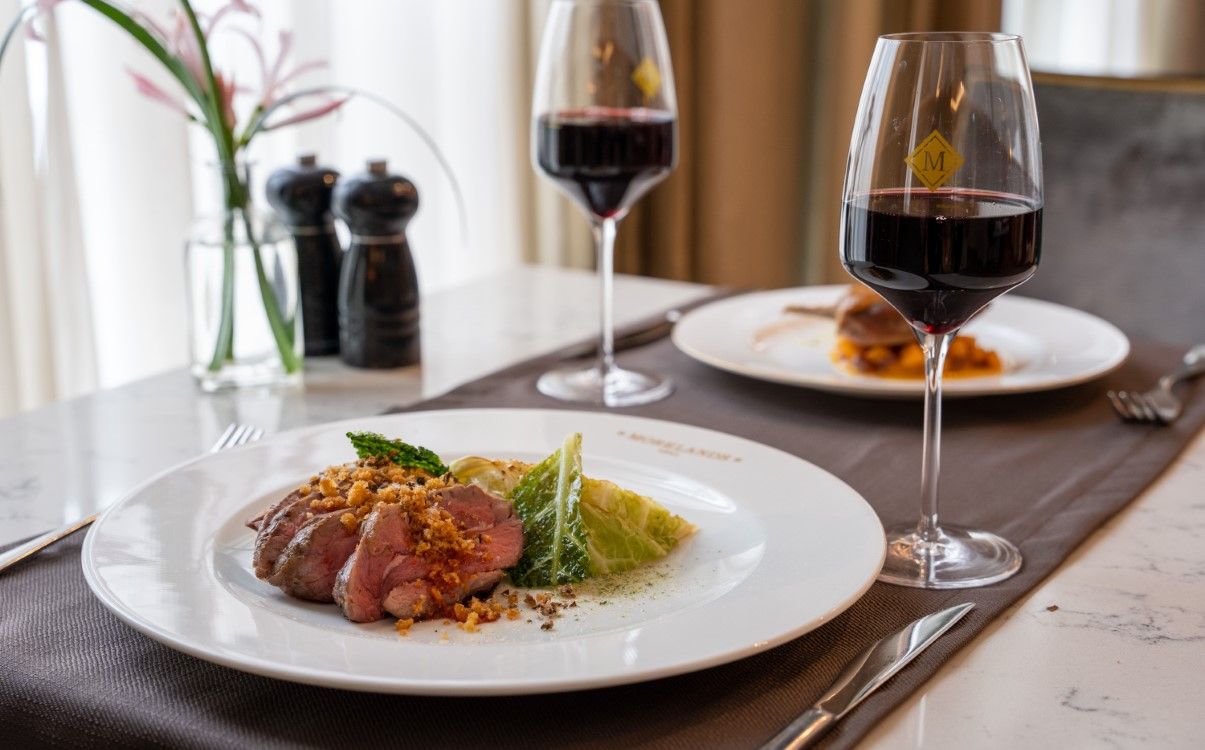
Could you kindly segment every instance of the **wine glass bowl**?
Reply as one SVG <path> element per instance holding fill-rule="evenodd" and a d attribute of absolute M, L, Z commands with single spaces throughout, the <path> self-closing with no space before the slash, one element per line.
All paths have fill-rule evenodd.
<path fill-rule="evenodd" d="M 845 180 L 841 225 L 841 261 L 851 275 L 880 294 L 911 324 L 926 358 L 926 385 L 920 522 L 888 529 L 888 554 L 879 580 L 924 588 L 959 588 L 984 585 L 1012 576 L 1021 566 L 1021 554 L 1014 545 L 993 533 L 937 524 L 937 490 L 939 469 L 942 370 L 949 344 L 962 325 L 993 299 L 1031 278 L 1039 263 L 1043 199 L 1040 146 L 1032 86 L 1020 38 L 1002 33 L 948 33 L 890 34 L 879 39 L 867 75 L 853 131 Z"/>
<path fill-rule="evenodd" d="M 621 109 L 602 107 L 588 107 L 539 115 L 536 126 L 536 161 L 538 168 L 595 220 L 621 219 L 636 201 L 671 172 L 676 155 L 675 140 L 676 120 L 670 112 L 643 108 Z"/>
<path fill-rule="evenodd" d="M 536 382 L 541 393 L 563 400 L 617 406 L 644 404 L 671 394 L 674 384 L 662 375 L 621 369 L 614 362 L 613 309 L 613 255 L 618 224 L 634 203 L 670 173 L 677 162 L 677 110 L 668 45 L 658 4 L 653 0 L 556 0 L 550 9 L 542 40 L 532 110 L 532 165 L 584 211 L 590 222 L 596 245 L 600 283 L 600 342 L 597 362 L 588 368 L 570 367 L 547 372 Z"/>

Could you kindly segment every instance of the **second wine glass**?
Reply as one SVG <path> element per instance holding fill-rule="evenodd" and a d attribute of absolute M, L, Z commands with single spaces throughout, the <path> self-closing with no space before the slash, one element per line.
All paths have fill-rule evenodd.
<path fill-rule="evenodd" d="M 1022 558 L 1015 544 L 991 532 L 938 523 L 937 505 L 941 442 L 941 386 L 946 353 L 959 328 L 993 299 L 1029 279 L 1037 269 L 1040 254 L 1043 199 L 1040 141 L 1031 80 L 1020 37 L 991 33 L 915 33 L 880 36 L 867 75 L 853 131 L 844 188 L 841 241 L 842 261 L 848 273 L 880 294 L 911 324 L 925 357 L 925 405 L 921 481 L 920 522 L 887 529 L 888 550 L 880 580 L 901 585 L 939 589 L 981 586 L 1008 578 L 1020 569 Z"/>
<path fill-rule="evenodd" d="M 636 201 L 671 172 L 677 161 L 677 110 L 668 45 L 658 4 L 653 0 L 557 0 L 552 4 L 544 31 L 533 99 L 532 156 L 534 166 L 587 213 L 595 240 L 600 281 L 600 337 L 597 362 L 593 366 L 564 368 L 547 372 L 537 381 L 540 392 L 562 400 L 628 407 L 668 397 L 673 388 L 672 380 L 659 374 L 622 369 L 615 364 L 613 325 L 613 280 L 614 246 L 618 224 Z"/>

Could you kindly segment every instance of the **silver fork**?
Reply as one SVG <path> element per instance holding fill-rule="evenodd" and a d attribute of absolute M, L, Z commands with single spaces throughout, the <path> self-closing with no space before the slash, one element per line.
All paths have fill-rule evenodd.
<path fill-rule="evenodd" d="M 1160 378 L 1156 386 L 1146 392 L 1128 391 L 1108 391 L 1107 395 L 1119 416 L 1125 421 L 1158 424 L 1168 424 L 1176 420 L 1183 412 L 1183 403 L 1173 392 L 1174 386 L 1178 383 L 1205 373 L 1205 343 L 1194 347 L 1185 354 L 1181 366 L 1174 371 Z"/>
<path fill-rule="evenodd" d="M 97 519 L 99 512 L 72 522 L 37 537 L 19 546 L 0 555 L 0 572 L 1 572 L 60 540 L 89 525 Z M 210 453 L 216 453 L 223 450 L 240 446 L 259 439 L 264 435 L 263 430 L 247 424 L 231 423 L 210 449 Z"/>

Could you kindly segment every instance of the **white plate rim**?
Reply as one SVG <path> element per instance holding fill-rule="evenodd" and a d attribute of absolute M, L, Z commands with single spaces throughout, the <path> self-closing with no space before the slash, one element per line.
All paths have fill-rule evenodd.
<path fill-rule="evenodd" d="M 866 500 L 845 481 L 805 459 L 757 441 L 713 429 L 659 419 L 623 414 L 549 409 L 464 407 L 366 416 L 296 428 L 269 436 L 260 445 L 328 430 L 350 428 L 371 419 L 393 416 L 404 417 L 432 416 L 448 412 L 534 412 L 562 414 L 586 414 L 620 418 L 646 424 L 662 423 L 706 434 L 713 433 L 800 462 L 843 486 L 861 505 L 860 509 L 877 526 L 878 556 L 861 583 L 842 600 L 814 618 L 780 634 L 706 658 L 650 669 L 608 676 L 550 681 L 538 679 L 484 684 L 474 680 L 452 681 L 431 684 L 396 678 L 387 679 L 368 676 L 348 677 L 254 657 L 226 655 L 164 630 L 126 606 L 106 584 L 96 567 L 94 547 L 108 519 L 158 481 L 210 458 L 213 454 L 204 454 L 169 467 L 137 485 L 100 515 L 89 529 L 82 546 L 81 566 L 87 585 L 104 607 L 134 630 L 166 646 L 199 659 L 247 673 L 298 683 L 361 692 L 452 697 L 477 697 L 529 695 L 600 688 L 645 682 L 694 672 L 748 658 L 805 635 L 833 619 L 857 602 L 873 586 L 887 551 L 881 520 Z M 223 452 L 232 453 L 253 447 L 246 446 Z"/>
<path fill-rule="evenodd" d="M 676 324 L 671 335 L 673 344 L 690 358 L 717 369 L 753 379 L 838 394 L 883 399 L 920 398 L 923 394 L 923 382 L 892 379 L 874 379 L 845 376 L 835 367 L 830 380 L 780 366 L 742 364 L 693 345 L 684 333 L 705 314 L 721 306 L 734 307 L 740 303 L 767 297 L 804 292 L 834 292 L 848 285 L 834 284 L 763 290 L 716 300 L 688 311 Z M 1001 383 L 978 378 L 948 379 L 943 383 L 943 397 L 955 398 L 1031 393 L 1074 386 L 1100 378 L 1117 369 L 1127 360 L 1131 347 L 1128 337 L 1112 323 L 1090 313 L 1053 302 L 1011 294 L 1000 297 L 997 302 L 1006 305 L 1044 306 L 1063 315 L 1074 316 L 1112 340 L 1116 347 L 1111 357 L 1072 375 L 1040 377 L 1013 383 Z"/>

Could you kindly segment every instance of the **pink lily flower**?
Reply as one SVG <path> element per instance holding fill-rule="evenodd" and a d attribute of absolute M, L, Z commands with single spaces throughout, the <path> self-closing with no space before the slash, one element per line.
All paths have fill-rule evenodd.
<path fill-rule="evenodd" d="M 126 72 L 132 78 L 139 93 L 184 115 L 191 120 L 196 120 L 181 100 L 169 94 L 148 78 L 126 67 Z"/>
<path fill-rule="evenodd" d="M 267 125 L 262 129 L 266 132 L 291 125 L 317 119 L 337 110 L 343 106 L 351 97 L 343 97 L 330 100 L 313 108 L 296 113 L 284 119 Z"/>
<path fill-rule="evenodd" d="M 233 129 L 236 123 L 236 115 L 233 106 L 233 100 L 238 88 L 235 84 L 232 75 L 228 77 L 221 73 L 215 73 L 215 83 L 217 87 L 223 120 L 228 128 Z"/>
<path fill-rule="evenodd" d="M 52 12 L 57 5 L 67 0 L 37 0 L 33 5 L 37 8 L 34 12 L 27 20 L 24 27 L 25 36 L 29 39 L 40 42 L 44 42 L 45 38 L 37 29 L 34 24 L 34 21 Z"/>
<path fill-rule="evenodd" d="M 130 16 L 153 35 L 157 37 L 160 42 L 165 45 L 169 44 L 171 36 L 162 25 L 161 25 L 150 16 L 140 11 L 131 11 Z"/>
<path fill-rule="evenodd" d="M 130 15 L 149 33 L 158 38 L 171 54 L 179 60 L 195 83 L 204 91 L 209 88 L 204 70 L 202 45 L 208 42 L 223 20 L 235 14 L 242 14 L 262 21 L 262 13 L 256 5 L 246 0 L 230 0 L 208 16 L 200 16 L 203 42 L 198 41 L 197 34 L 185 14 L 179 11 L 173 12 L 170 26 L 163 25 L 143 12 L 131 11 Z M 228 25 L 230 30 L 243 36 L 251 45 L 259 65 L 260 79 L 257 106 L 260 110 L 268 109 L 280 99 L 288 85 L 297 78 L 327 65 L 323 60 L 308 60 L 286 70 L 286 64 L 293 47 L 294 36 L 284 29 L 279 32 L 277 52 L 270 65 L 259 39 L 242 28 Z M 234 100 L 237 95 L 251 93 L 249 89 L 236 84 L 232 74 L 214 71 L 214 83 L 224 125 L 233 131 L 237 123 Z M 194 121 L 198 119 L 182 98 L 170 94 L 149 78 L 126 68 L 138 92 L 161 105 L 166 106 Z M 263 128 L 271 130 L 316 119 L 340 109 L 351 97 L 325 98 L 318 104 L 292 113 Z M 31 38 L 45 41 L 33 22 L 67 0 L 34 0 L 35 9 L 25 24 L 25 34 Z"/>
<path fill-rule="evenodd" d="M 243 0 L 232 0 L 230 2 L 218 9 L 208 21 L 204 28 L 204 35 L 208 39 L 222 18 L 230 13 L 235 12 L 242 13 L 256 18 L 261 20 L 262 15 L 259 9 L 255 6 Z"/>
<path fill-rule="evenodd" d="M 168 39 L 171 50 L 189 72 L 193 78 L 201 88 L 205 90 L 206 84 L 200 49 L 195 35 L 187 18 L 181 13 L 176 13 L 175 18 L 175 24 Z"/>
<path fill-rule="evenodd" d="M 315 59 L 301 63 L 296 66 L 288 73 L 279 78 L 275 83 L 275 89 L 273 92 L 273 100 L 283 87 L 290 83 L 296 78 L 311 71 L 327 67 L 328 61 Z"/>
<path fill-rule="evenodd" d="M 290 32 L 282 30 L 279 34 L 279 43 L 277 55 L 269 69 L 263 47 L 257 38 L 242 29 L 231 29 L 236 33 L 244 37 L 251 46 L 256 56 L 260 70 L 261 91 L 257 105 L 261 108 L 267 108 L 279 97 L 285 86 L 301 75 L 327 66 L 327 62 L 322 60 L 310 60 L 299 64 L 289 71 L 284 73 L 285 61 L 291 50 L 294 38 Z"/>

